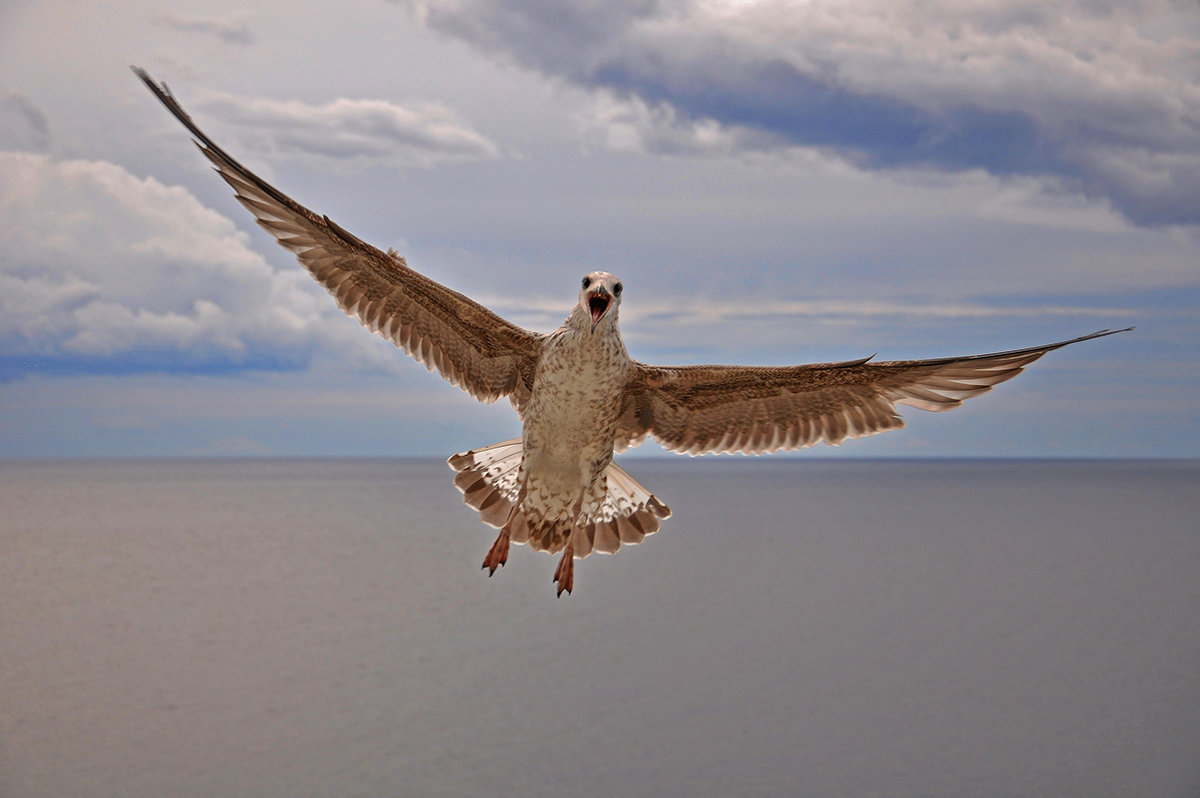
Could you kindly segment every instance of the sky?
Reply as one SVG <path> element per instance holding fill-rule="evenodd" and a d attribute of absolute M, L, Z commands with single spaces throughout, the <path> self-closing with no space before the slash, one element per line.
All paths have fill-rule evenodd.
<path fill-rule="evenodd" d="M 772 364 L 963 355 L 1042 344 L 1112 327 L 1137 329 L 1050 353 L 1016 379 L 948 414 L 902 408 L 907 429 L 800 454 L 849 457 L 1200 457 L 1200 5 L 1190 0 L 1039 0 L 979 4 L 950 0 L 636 0 L 365 0 L 361 3 L 121 0 L 97 3 L 7 0 L 0 16 L 0 457 L 219 456 L 440 456 L 520 435 L 509 404 L 481 406 L 348 318 L 234 200 L 187 135 L 128 70 L 137 64 L 165 83 L 215 141 L 287 194 L 381 248 L 394 246 L 412 266 L 530 329 L 549 332 L 570 312 L 582 273 L 601 268 L 624 280 L 621 329 L 632 355 L 643 362 Z"/>

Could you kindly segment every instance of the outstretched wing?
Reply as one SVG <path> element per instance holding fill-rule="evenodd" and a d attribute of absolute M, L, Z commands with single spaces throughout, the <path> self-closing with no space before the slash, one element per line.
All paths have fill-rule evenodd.
<path fill-rule="evenodd" d="M 369 245 L 325 217 L 308 210 L 261 179 L 214 143 L 191 119 L 164 85 L 156 83 L 144 70 L 134 67 L 134 71 L 156 97 L 194 135 L 201 150 L 235 192 L 236 198 L 253 214 L 258 224 L 272 234 L 334 297 L 344 311 L 450 381 L 484 402 L 510 395 L 519 410 L 528 396 L 542 337 L 518 327 L 460 293 L 447 288 L 408 267 L 403 258 Z"/>
<path fill-rule="evenodd" d="M 670 450 L 691 454 L 717 452 L 765 453 L 810 446 L 822 441 L 835 445 L 849 437 L 861 437 L 904 426 L 895 406 L 905 404 L 929 411 L 949 410 L 1022 372 L 1023 368 L 1053 349 L 1125 330 L 1106 330 L 1066 341 L 1012 351 L 955 358 L 869 363 L 870 358 L 848 362 L 780 367 L 713 366 L 661 367 L 639 364 L 628 385 L 617 432 L 617 449 L 638 444 L 649 434 Z"/>

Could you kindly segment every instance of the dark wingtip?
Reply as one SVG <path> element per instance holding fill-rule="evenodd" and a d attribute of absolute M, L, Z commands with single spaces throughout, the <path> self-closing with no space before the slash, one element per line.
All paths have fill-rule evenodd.
<path fill-rule="evenodd" d="M 1057 344 L 1051 345 L 1052 349 L 1080 342 L 1134 330 L 1134 326 L 1118 329 L 1105 329 L 1073 339 L 1061 342 Z"/>
<path fill-rule="evenodd" d="M 153 79 L 145 69 L 136 65 L 130 65 L 130 68 L 137 77 L 157 96 L 161 99 L 173 99 L 171 92 L 165 83 L 159 83 Z"/>
<path fill-rule="evenodd" d="M 147 88 L 164 106 L 167 110 L 197 138 L 202 145 L 202 149 L 209 149 L 219 154 L 233 163 L 237 163 L 210 140 L 196 125 L 191 118 L 183 109 L 171 92 L 166 83 L 156 81 L 142 68 L 132 64 L 131 69 Z"/>

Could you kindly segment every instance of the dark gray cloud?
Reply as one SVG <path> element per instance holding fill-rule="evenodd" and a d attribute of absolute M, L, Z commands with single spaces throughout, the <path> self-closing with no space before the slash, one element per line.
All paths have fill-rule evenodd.
<path fill-rule="evenodd" d="M 11 94 L 0 99 L 0 149 L 42 152 L 47 149 L 51 140 L 49 123 L 46 117 L 33 101 L 21 94 Z"/>
<path fill-rule="evenodd" d="M 226 44 L 241 46 L 248 46 L 254 43 L 254 37 L 248 23 L 247 13 L 241 13 L 218 17 L 176 14 L 165 14 L 154 19 L 157 24 L 187 33 L 194 33 L 214 37 Z"/>
<path fill-rule="evenodd" d="M 1027 175 L 1051 178 L 1065 189 L 1108 200 L 1128 218 L 1141 225 L 1200 224 L 1200 44 L 1199 7 L 1165 0 L 1129 6 L 1067 0 L 979 8 L 950 2 L 814 2 L 790 4 L 700 0 L 651 0 L 630 4 L 536 0 L 433 0 L 414 3 L 429 26 L 540 71 L 652 106 L 670 106 L 673 125 L 685 117 L 767 134 L 739 138 L 752 147 L 801 145 L 828 148 L 867 168 L 916 167 L 950 171 L 981 169 L 999 176 Z M 679 142 L 676 136 L 648 136 L 648 142 Z"/>

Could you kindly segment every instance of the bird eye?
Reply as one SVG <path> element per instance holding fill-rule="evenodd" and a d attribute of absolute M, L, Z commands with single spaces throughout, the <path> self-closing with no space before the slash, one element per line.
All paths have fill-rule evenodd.
<path fill-rule="evenodd" d="M 623 289 L 623 285 L 619 282 L 614 285 L 613 290 L 615 295 L 620 295 Z"/>
<path fill-rule="evenodd" d="M 582 286 L 585 290 L 590 286 L 591 282 L 590 276 L 586 276 L 582 278 Z"/>

